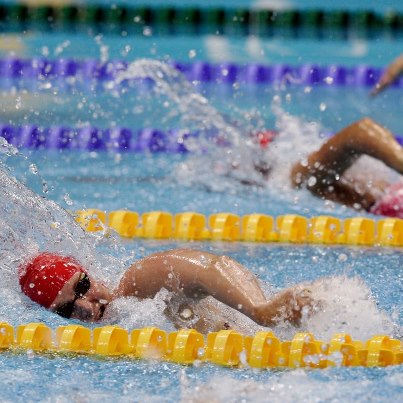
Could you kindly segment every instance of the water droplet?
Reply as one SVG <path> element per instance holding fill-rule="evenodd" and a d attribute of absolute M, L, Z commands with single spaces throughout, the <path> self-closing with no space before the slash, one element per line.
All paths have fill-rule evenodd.
<path fill-rule="evenodd" d="M 243 351 L 239 354 L 239 359 L 241 364 L 245 366 L 248 364 L 247 361 L 247 355 L 245 350 L 241 350 Z"/>
<path fill-rule="evenodd" d="M 73 205 L 73 202 L 70 197 L 68 193 L 66 193 L 63 198 L 66 204 L 70 206 Z"/>
<path fill-rule="evenodd" d="M 143 30 L 143 36 L 152 36 L 152 31 L 150 27 L 145 27 Z"/>
<path fill-rule="evenodd" d="M 35 175 L 39 174 L 38 173 L 38 170 L 36 165 L 32 163 L 29 166 L 29 168 L 30 172 L 34 174 Z"/>
<path fill-rule="evenodd" d="M 306 167 L 308 166 L 308 160 L 306 158 L 302 158 L 300 162 L 301 166 Z"/>
<path fill-rule="evenodd" d="M 30 359 L 31 359 L 35 357 L 35 354 L 33 350 L 32 349 L 28 349 L 26 352 L 26 354 L 29 360 Z"/>
<path fill-rule="evenodd" d="M 42 55 L 45 57 L 49 56 L 49 48 L 47 46 L 43 46 L 41 50 Z"/>
<path fill-rule="evenodd" d="M 317 180 L 315 176 L 311 176 L 308 180 L 308 186 L 311 187 L 315 186 L 317 182 Z"/>
<path fill-rule="evenodd" d="M 180 316 L 184 319 L 188 319 L 192 317 L 193 315 L 192 311 L 188 308 L 184 308 L 180 314 Z"/>
<path fill-rule="evenodd" d="M 42 192 L 46 194 L 49 192 L 49 187 L 47 182 L 46 181 L 42 181 Z"/>

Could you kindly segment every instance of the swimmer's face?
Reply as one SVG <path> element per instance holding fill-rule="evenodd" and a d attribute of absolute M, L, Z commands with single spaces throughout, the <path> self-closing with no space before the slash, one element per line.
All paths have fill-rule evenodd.
<path fill-rule="evenodd" d="M 84 273 L 76 272 L 66 283 L 50 307 L 52 311 L 62 316 L 89 322 L 94 322 L 100 320 L 106 307 L 112 301 L 112 296 L 107 288 Z"/>

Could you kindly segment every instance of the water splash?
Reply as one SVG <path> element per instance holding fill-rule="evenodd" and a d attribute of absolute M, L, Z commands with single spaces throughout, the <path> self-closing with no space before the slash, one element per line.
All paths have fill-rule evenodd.
<path fill-rule="evenodd" d="M 313 294 L 313 298 L 323 302 L 322 307 L 304 323 L 303 327 L 314 334 L 317 339 L 324 340 L 330 340 L 333 335 L 340 332 L 345 332 L 351 335 L 353 339 L 366 340 L 377 334 L 399 335 L 400 330 L 394 323 L 389 315 L 382 311 L 378 308 L 369 288 L 359 277 L 355 277 L 351 278 L 343 276 L 336 276 L 336 277 L 321 279 L 314 282 L 311 287 Z"/>
<path fill-rule="evenodd" d="M 36 165 L 36 164 L 29 162 L 28 158 L 15 147 L 9 143 L 8 143 L 6 139 L 0 136 L 0 164 L 6 161 L 10 158 L 16 160 L 22 160 L 28 165 L 27 169 L 27 173 L 31 174 L 37 179 L 39 179 L 41 189 L 42 193 L 47 194 L 50 190 L 49 186 L 47 182 L 40 173 Z M 27 182 L 27 175 L 25 173 L 22 178 Z"/>
<path fill-rule="evenodd" d="M 175 174 L 182 183 L 190 183 L 197 182 L 211 185 L 211 180 L 217 175 L 226 180 L 218 182 L 220 186 L 228 187 L 228 180 L 261 182 L 262 178 L 255 168 L 256 163 L 264 152 L 257 147 L 255 139 L 248 134 L 250 130 L 240 117 L 236 124 L 232 123 L 215 108 L 209 102 L 203 95 L 196 91 L 194 86 L 176 69 L 168 64 L 156 60 L 140 59 L 130 64 L 126 70 L 119 73 L 116 79 L 117 85 L 135 80 L 146 80 L 150 85 L 150 89 L 159 97 L 166 98 L 169 114 L 161 119 L 169 119 L 174 114 L 178 116 L 180 127 L 185 131 L 199 134 L 196 139 L 192 138 L 184 139 L 185 145 L 195 154 L 180 165 Z"/>
<path fill-rule="evenodd" d="M 131 63 L 126 69 L 118 74 L 115 81 L 118 85 L 127 80 L 152 80 L 152 89 L 157 95 L 167 97 L 172 103 L 169 108 L 177 110 L 180 115 L 185 128 L 202 128 L 205 130 L 217 130 L 228 139 L 233 137 L 236 142 L 239 135 L 233 133 L 233 128 L 216 109 L 211 106 L 206 98 L 195 90 L 195 88 L 178 70 L 166 63 L 155 60 L 144 59 L 140 59 Z"/>
<path fill-rule="evenodd" d="M 13 177 L 9 169 L 0 161 L 0 271 L 3 279 L 2 288 L 7 284 L 14 290 L 18 290 L 16 273 L 18 266 L 31 256 L 43 250 L 74 256 L 97 277 L 101 274 L 100 266 L 102 261 L 103 271 L 107 271 L 108 267 L 120 266 L 116 259 L 96 251 L 95 247 L 102 242 L 102 237 L 95 237 L 84 231 L 75 221 L 73 216 L 54 202 L 35 193 L 22 183 Z M 35 175 L 39 175 L 35 167 Z"/>

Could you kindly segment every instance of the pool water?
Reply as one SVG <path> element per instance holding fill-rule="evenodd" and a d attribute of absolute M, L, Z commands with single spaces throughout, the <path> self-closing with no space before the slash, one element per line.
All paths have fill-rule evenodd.
<path fill-rule="evenodd" d="M 173 364 L 109 358 L 63 357 L 41 356 L 28 351 L 21 354 L 1 353 L 0 360 L 2 399 L 24 401 L 28 395 L 31 401 L 64 401 L 75 399 L 106 401 L 117 399 L 121 401 L 203 401 L 212 399 L 234 401 L 246 400 L 265 401 L 269 398 L 274 401 L 323 401 L 332 400 L 387 401 L 401 394 L 401 367 L 373 368 L 335 368 L 323 370 L 281 370 L 259 371 L 248 369 L 226 369 L 207 364 L 185 367 Z M 402 324 L 400 256 L 398 251 L 370 248 L 315 248 L 303 246 L 297 247 L 252 244 L 226 243 L 221 244 L 195 243 L 192 247 L 227 253 L 251 268 L 261 278 L 280 288 L 301 281 L 308 281 L 324 276 L 348 276 L 333 283 L 335 294 L 347 304 L 354 302 L 348 314 L 343 313 L 343 305 L 338 300 L 339 305 L 318 323 L 311 323 L 311 330 L 325 341 L 336 330 L 347 328 L 349 333 L 363 339 L 369 334 L 387 331 L 388 327 L 383 327 L 383 312 L 397 324 Z M 42 321 L 54 328 L 67 322 L 24 301 L 23 305 L 17 304 L 2 306 L 1 317 L 14 325 L 21 322 Z M 141 313 L 142 320 L 129 312 L 142 307 L 137 305 L 127 307 L 116 324 L 130 327 L 139 327 L 152 323 L 168 328 L 161 317 L 153 310 Z M 125 252 L 137 258 L 151 251 L 186 245 L 169 242 L 131 242 L 125 244 Z M 363 288 L 351 280 L 357 275 L 367 284 L 377 302 L 377 308 L 368 309 Z M 279 330 L 275 332 L 285 338 L 296 330 Z M 401 329 L 389 330 L 390 334 L 401 337 Z M 340 293 L 342 287 L 348 288 L 353 295 Z"/>
<path fill-rule="evenodd" d="M 233 147 L 219 148 L 200 137 L 200 143 L 192 143 L 193 152 L 186 155 L 134 153 L 21 150 L 23 157 L 2 146 L 0 173 L 3 185 L 0 191 L 0 253 L 3 284 L 0 288 L 0 320 L 16 326 L 22 323 L 43 322 L 53 329 L 68 322 L 33 304 L 19 293 L 15 272 L 21 257 L 42 249 L 62 250 L 78 257 L 97 276 L 113 286 L 129 262 L 155 251 L 188 246 L 231 256 L 249 268 L 264 282 L 267 293 L 301 282 L 314 282 L 321 278 L 331 278 L 314 286 L 328 302 L 328 310 L 303 325 L 319 339 L 327 340 L 335 333 L 344 331 L 363 341 L 380 332 L 401 339 L 403 322 L 402 253 L 398 248 L 333 247 L 242 243 L 182 242 L 106 239 L 99 234 L 84 234 L 76 227 L 72 218 L 51 201 L 70 211 L 93 207 L 108 211 L 126 208 L 140 213 L 157 210 L 172 212 L 195 211 L 205 214 L 227 211 L 240 215 L 256 212 L 276 216 L 289 213 L 310 216 L 325 214 L 344 218 L 358 215 L 353 210 L 314 198 L 308 192 L 291 190 L 288 181 L 289 155 L 313 149 L 321 132 L 333 132 L 364 116 L 369 116 L 402 135 L 400 114 L 403 100 L 400 89 L 394 87 L 374 100 L 368 97 L 369 88 L 283 86 L 235 86 L 208 84 L 196 86 L 168 87 L 168 92 L 150 92 L 135 86 L 128 91 L 116 93 L 109 88 L 84 82 L 66 83 L 63 79 L 17 82 L 0 79 L 0 97 L 1 123 L 20 125 L 24 124 L 111 127 L 172 129 L 207 132 L 212 128 L 221 130 Z M 207 364 L 186 367 L 174 364 L 118 359 L 42 356 L 29 351 L 23 353 L 0 353 L 0 397 L 2 401 L 189 401 L 283 401 L 386 401 L 402 399 L 403 367 L 373 368 L 334 368 L 323 370 L 276 370 L 226 369 Z M 322 40 L 308 38 L 200 37 L 189 36 L 169 37 L 158 35 L 148 37 L 100 36 L 96 39 L 85 33 L 28 33 L 20 37 L 2 35 L 1 39 L 13 44 L 15 50 L 0 49 L 2 56 L 99 58 L 130 61 L 140 58 L 193 62 L 200 59 L 215 62 L 306 63 L 383 66 L 401 52 L 401 40 L 384 37 L 378 39 Z M 162 312 L 164 294 L 152 301 L 121 301 L 114 307 L 117 317 L 105 320 L 129 329 L 150 325 L 174 330 Z M 276 168 L 272 182 L 249 187 L 240 184 L 239 179 L 249 177 L 255 156 L 271 159 Z M 283 133 L 275 148 L 266 152 L 251 145 L 249 133 L 256 128 L 275 128 Z M 235 314 L 237 324 L 242 332 L 253 333 L 258 327 Z M 355 5 L 384 10 L 397 4 L 371 1 Z M 291 338 L 297 329 L 285 326 L 273 330 L 282 338 Z M 367 161 L 377 174 L 393 177 L 393 173 L 373 161 Z M 237 1 L 236 6 L 259 6 L 265 2 Z M 233 160 L 244 162 L 234 173 L 227 168 Z M 40 196 L 34 195 L 12 180 L 13 175 Z M 310 0 L 306 5 L 323 7 L 320 2 Z M 144 61 L 150 72 L 155 66 L 152 61 Z M 337 6 L 352 7 L 351 2 L 341 2 Z M 193 117 L 196 106 L 201 115 Z M 184 104 L 190 97 L 195 103 Z M 58 228 L 49 227 L 56 221 Z"/>
<path fill-rule="evenodd" d="M 182 367 L 169 364 L 158 365 L 154 363 L 106 360 L 99 361 L 86 358 L 62 358 L 56 359 L 21 356 L 12 358 L 6 354 L 0 357 L 0 363 L 3 373 L 5 364 L 7 377 L 1 378 L 2 398 L 8 401 L 23 401 L 29 395 L 29 401 L 55 401 L 66 402 L 71 400 L 108 402 L 113 398 L 123 402 L 160 401 L 186 401 L 191 402 L 212 400 L 221 401 L 280 401 L 291 402 L 296 400 L 303 401 L 390 401 L 401 394 L 401 372 L 395 366 L 384 369 L 371 368 L 365 371 L 355 368 L 335 369 L 331 371 L 280 371 L 264 372 L 251 375 L 249 370 L 236 371 L 213 367 Z M 46 376 L 47 383 L 38 387 Z M 7 365 L 12 359 L 14 367 Z"/>

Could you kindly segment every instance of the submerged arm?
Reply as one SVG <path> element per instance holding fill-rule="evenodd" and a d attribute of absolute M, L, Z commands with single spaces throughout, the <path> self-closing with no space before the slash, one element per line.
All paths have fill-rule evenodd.
<path fill-rule="evenodd" d="M 254 275 L 241 265 L 227 256 L 219 256 L 206 252 L 183 249 L 153 254 L 138 261 L 131 266 L 122 278 L 117 292 L 117 296 L 136 296 L 140 298 L 152 298 L 162 287 L 174 292 L 182 292 L 191 297 L 197 298 L 210 295 L 227 305 L 243 313 L 260 324 L 267 326 L 273 324 L 282 313 L 290 320 L 296 322 L 300 319 L 302 306 L 306 305 L 312 301 L 306 296 L 301 296 L 293 290 L 287 290 L 268 301 L 258 283 Z"/>

